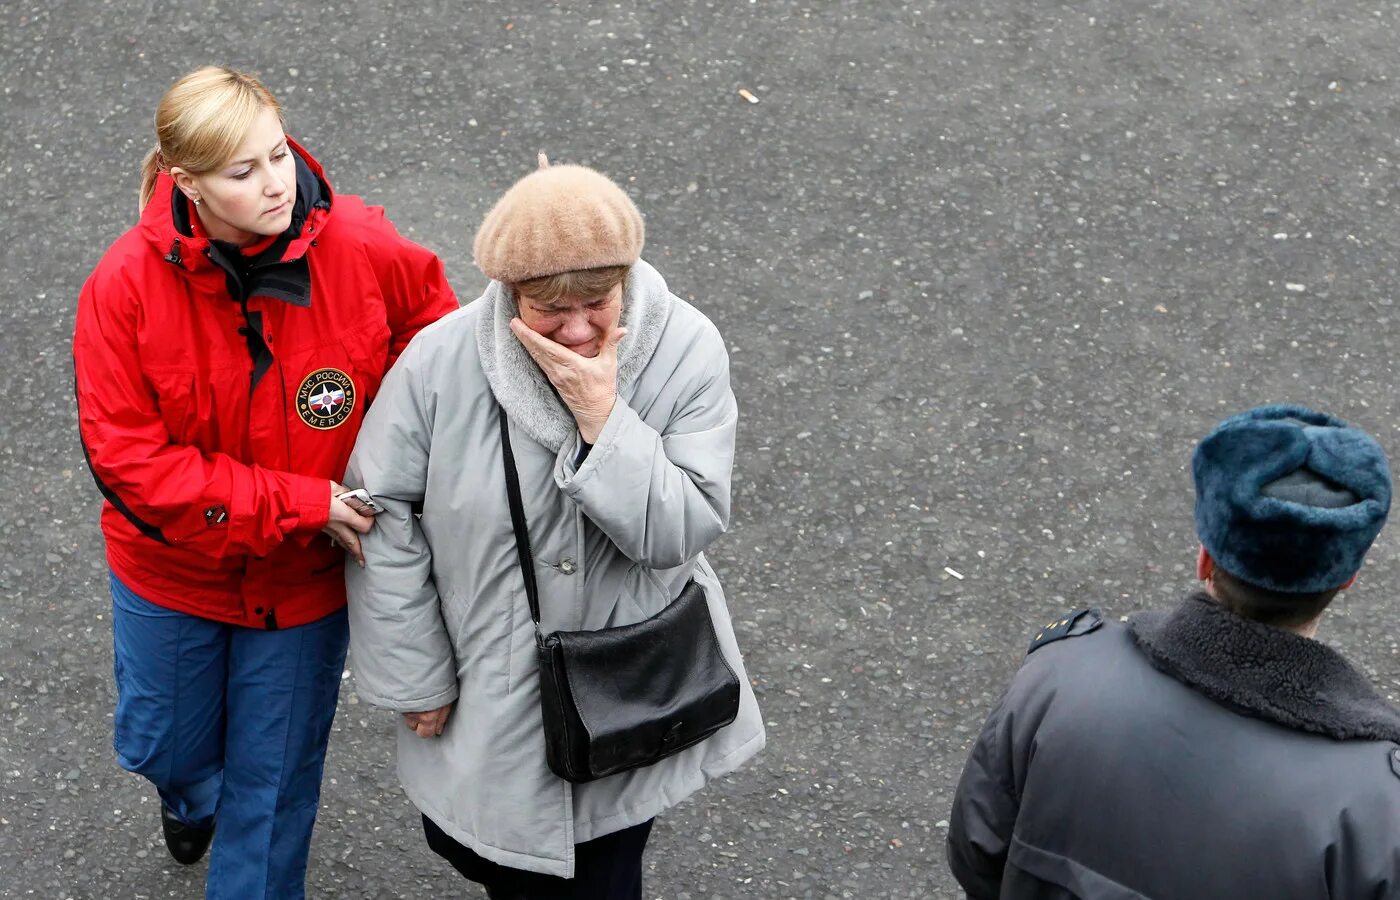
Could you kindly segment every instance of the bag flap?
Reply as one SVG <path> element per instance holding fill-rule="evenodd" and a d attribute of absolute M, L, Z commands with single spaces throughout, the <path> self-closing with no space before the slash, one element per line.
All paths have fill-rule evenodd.
<path fill-rule="evenodd" d="M 703 588 L 692 580 L 665 609 L 643 622 L 598 631 L 558 632 L 546 640 L 558 643 L 568 688 L 591 741 L 591 771 L 606 772 L 625 767 L 635 760 L 688 745 L 735 718 L 740 690 L 737 678 L 720 650 Z"/>

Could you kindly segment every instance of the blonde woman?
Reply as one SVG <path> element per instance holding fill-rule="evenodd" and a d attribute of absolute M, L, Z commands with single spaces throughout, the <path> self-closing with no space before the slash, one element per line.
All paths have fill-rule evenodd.
<path fill-rule="evenodd" d="M 151 780 L 159 792 L 166 844 L 179 863 L 196 863 L 214 841 L 206 884 L 208 898 L 302 898 L 307 855 L 347 643 L 343 554 L 361 558 L 359 538 L 373 526 L 372 512 L 338 485 L 362 418 L 387 370 L 418 330 L 458 306 L 435 255 L 399 235 L 381 212 L 352 196 L 334 194 L 317 162 L 284 132 L 281 107 L 257 79 L 230 69 L 208 66 L 184 76 L 165 93 L 155 114 L 157 144 L 143 166 L 140 221 L 108 249 L 81 291 L 74 340 L 79 426 L 91 471 L 105 500 L 101 518 L 111 572 L 117 697 L 114 743 L 120 765 Z"/>

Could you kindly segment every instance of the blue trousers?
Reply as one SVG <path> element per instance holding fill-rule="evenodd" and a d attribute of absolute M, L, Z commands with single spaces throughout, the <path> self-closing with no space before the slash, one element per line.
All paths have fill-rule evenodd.
<path fill-rule="evenodd" d="M 189 824 L 217 823 L 206 883 L 207 900 L 295 900 L 302 897 L 311 835 L 318 807 L 323 766 L 347 650 L 348 626 L 345 610 L 304 626 L 272 631 L 250 629 L 207 620 L 151 604 L 112 577 L 116 693 L 114 746 L 121 767 L 149 778 L 175 815 Z"/>

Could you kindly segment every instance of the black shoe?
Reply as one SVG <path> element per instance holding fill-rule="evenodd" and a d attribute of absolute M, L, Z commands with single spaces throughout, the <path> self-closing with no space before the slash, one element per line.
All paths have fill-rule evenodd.
<path fill-rule="evenodd" d="M 166 845 L 172 857 L 178 862 L 185 865 L 191 865 L 203 858 L 212 840 L 214 833 L 214 827 L 212 823 L 206 827 L 200 827 L 189 825 L 176 818 L 166 805 L 162 802 L 161 813 L 163 832 Z"/>

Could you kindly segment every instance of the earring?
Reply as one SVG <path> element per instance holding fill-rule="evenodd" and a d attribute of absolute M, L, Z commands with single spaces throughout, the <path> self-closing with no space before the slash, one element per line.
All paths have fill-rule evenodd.
<path fill-rule="evenodd" d="M 196 206 L 200 205 L 202 202 L 202 198 L 197 197 L 193 199 L 193 201 Z"/>

